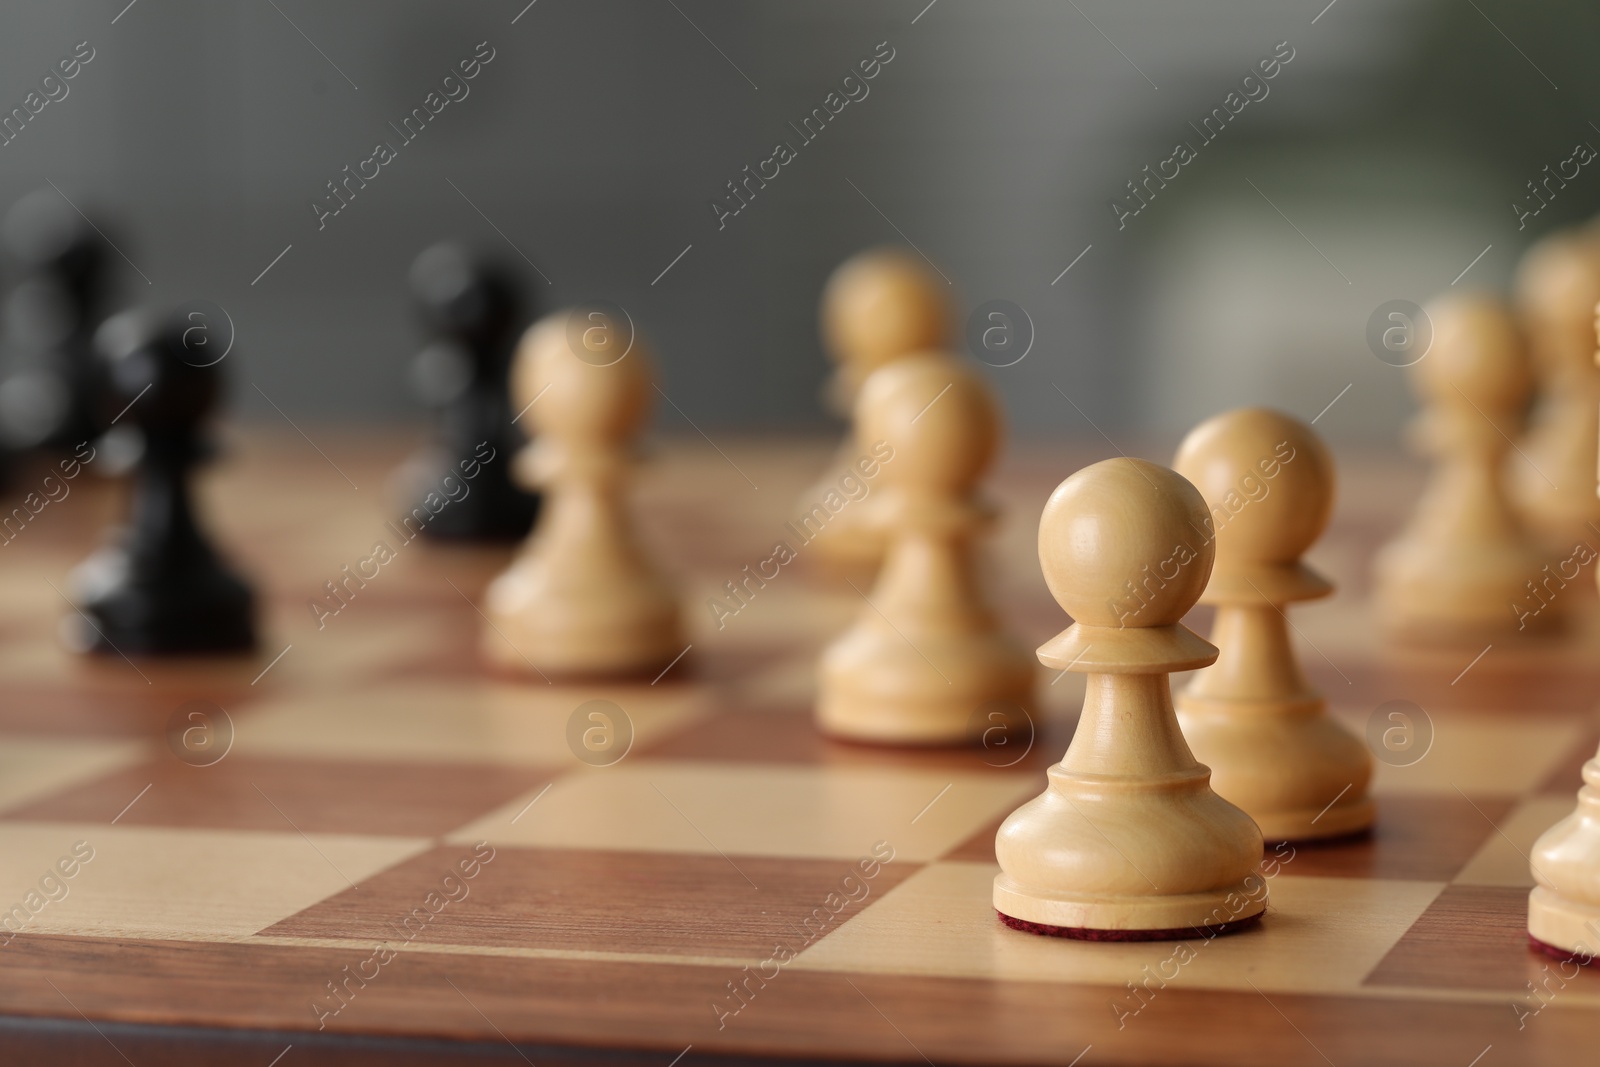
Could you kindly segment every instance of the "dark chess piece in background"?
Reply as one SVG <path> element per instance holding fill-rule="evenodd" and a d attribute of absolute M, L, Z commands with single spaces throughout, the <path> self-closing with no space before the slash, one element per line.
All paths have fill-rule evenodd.
<path fill-rule="evenodd" d="M 521 320 L 513 282 L 505 274 L 469 256 L 457 245 L 442 242 L 423 251 L 412 264 L 410 282 L 416 306 L 435 339 L 415 357 L 411 376 L 418 393 L 437 413 L 436 441 L 405 463 L 397 477 L 402 508 L 425 521 L 422 532 L 436 538 L 458 540 L 517 541 L 528 535 L 538 512 L 539 497 L 516 484 L 511 477 L 512 459 L 525 440 L 509 402 L 508 374 Z"/>
<path fill-rule="evenodd" d="M 6 214 L 0 232 L 6 251 L 23 273 L 4 302 L 4 369 L 0 387 L 0 442 L 17 453 L 41 449 L 69 452 L 104 430 L 98 401 L 102 390 L 92 339 L 104 316 L 107 286 L 105 242 L 92 225 L 52 188 L 32 192 L 15 203 Z"/>
<path fill-rule="evenodd" d="M 72 575 L 74 599 L 82 614 L 69 616 L 78 648 L 131 654 L 182 654 L 247 650 L 255 645 L 254 598 L 251 588 L 220 559 L 199 526 L 192 507 L 189 480 L 194 469 L 211 452 L 203 424 L 218 402 L 222 374 L 209 353 L 195 353 L 185 342 L 188 322 L 174 319 L 153 323 L 134 312 L 108 319 L 95 338 L 107 385 L 106 405 L 113 411 L 126 409 L 120 421 L 138 431 L 142 446 L 132 473 L 128 524 L 113 530 L 107 545 L 79 566 Z"/>

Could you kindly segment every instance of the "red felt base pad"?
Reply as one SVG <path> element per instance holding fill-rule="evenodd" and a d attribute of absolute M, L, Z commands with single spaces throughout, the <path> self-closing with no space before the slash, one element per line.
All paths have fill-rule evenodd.
<path fill-rule="evenodd" d="M 1038 935 L 1097 942 L 1126 942 L 1182 940 L 1192 937 L 1209 938 L 1238 932 L 1258 925 L 1263 912 L 1241 919 L 1210 925 L 1165 929 L 1140 930 L 1134 929 L 1099 929 L 1064 927 L 1037 923 L 1012 917 L 997 911 L 1000 920 L 1007 926 L 1017 930 Z"/>
<path fill-rule="evenodd" d="M 1570 961 L 1586 967 L 1595 961 L 1595 957 L 1585 953 L 1565 949 L 1549 944 L 1529 935 L 1530 948 L 1545 955 L 1558 959 L 1564 962 Z"/>

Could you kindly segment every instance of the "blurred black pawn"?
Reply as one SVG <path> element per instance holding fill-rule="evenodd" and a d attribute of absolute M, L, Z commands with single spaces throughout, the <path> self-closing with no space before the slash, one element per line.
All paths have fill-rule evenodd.
<path fill-rule="evenodd" d="M 185 344 L 191 324 L 181 318 L 154 324 L 131 312 L 109 319 L 95 337 L 107 384 L 106 405 L 140 436 L 140 446 L 131 477 L 129 522 L 113 531 L 108 544 L 80 565 L 73 574 L 74 599 L 83 615 L 68 616 L 77 647 L 130 654 L 177 654 L 246 650 L 254 645 L 254 598 L 251 590 L 218 556 L 197 523 L 190 500 L 190 473 L 211 451 L 202 426 L 220 398 L 221 373 L 211 354 Z"/>
<path fill-rule="evenodd" d="M 441 539 L 519 541 L 528 534 L 536 517 L 540 498 L 517 486 L 511 479 L 511 459 L 524 440 L 509 406 L 508 373 L 521 319 L 513 282 L 501 272 L 471 258 L 455 244 L 441 243 L 421 252 L 410 269 L 410 284 L 417 309 L 434 340 L 415 357 L 411 378 L 423 401 L 436 410 L 437 429 L 434 443 L 406 463 L 399 475 L 403 508 L 424 522 L 423 533 Z"/>
<path fill-rule="evenodd" d="M 103 317 L 106 289 L 105 242 L 92 226 L 53 189 L 40 189 L 15 202 L 0 225 L 0 238 L 22 275 L 5 300 L 5 370 L 0 385 L 0 440 L 11 450 L 21 452 L 43 449 L 66 451 L 95 438 L 103 428 L 98 403 L 101 386 L 92 338 Z"/>

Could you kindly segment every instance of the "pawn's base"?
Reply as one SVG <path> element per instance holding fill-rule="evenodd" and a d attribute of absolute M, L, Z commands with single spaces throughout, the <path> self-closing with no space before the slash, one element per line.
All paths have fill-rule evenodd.
<path fill-rule="evenodd" d="M 997 911 L 998 918 L 1009 928 L 1032 934 L 1075 940 L 1099 942 L 1130 942 L 1183 940 L 1192 937 L 1211 938 L 1239 932 L 1258 925 L 1265 911 L 1260 912 L 1243 919 L 1222 922 L 1218 924 L 1153 930 L 1105 929 L 1053 926 L 1016 918 Z"/>
<path fill-rule="evenodd" d="M 1563 949 L 1557 946 L 1549 944 L 1529 934 L 1529 944 L 1531 949 L 1544 955 L 1566 962 L 1570 961 L 1582 966 L 1589 966 L 1595 962 L 1595 957 L 1587 952 Z"/>
<path fill-rule="evenodd" d="M 1024 649 L 1001 632 L 954 633 L 919 635 L 914 649 L 898 631 L 874 619 L 859 622 L 828 647 L 821 658 L 816 715 L 819 729 L 830 737 L 859 743 L 925 746 L 979 745 L 994 737 L 1021 738 L 1031 726 L 1025 708 L 1031 704 L 1036 669 Z"/>
<path fill-rule="evenodd" d="M 1090 896 L 1024 885 L 1003 871 L 995 877 L 992 904 L 997 912 L 1008 919 L 1044 929 L 1127 932 L 1131 940 L 1162 940 L 1189 936 L 1196 930 L 1218 929 L 1259 919 L 1266 909 L 1268 898 L 1266 881 L 1259 868 L 1237 883 L 1199 892 L 1179 893 L 1130 893 Z"/>
<path fill-rule="evenodd" d="M 1195 759 L 1211 769 L 1211 789 L 1252 816 L 1266 841 L 1307 841 L 1343 837 L 1372 827 L 1377 807 L 1367 793 L 1373 759 L 1365 744 L 1327 714 L 1324 700 L 1316 694 L 1290 694 L 1280 697 L 1238 697 L 1204 673 L 1177 698 L 1178 718 Z"/>
<path fill-rule="evenodd" d="M 571 562 L 546 560 L 538 551 L 516 562 L 491 582 L 484 596 L 482 614 L 487 623 L 479 643 L 483 661 L 496 671 L 541 678 L 627 678 L 660 673 L 687 651 L 677 602 L 671 590 L 640 561 L 623 554 L 595 559 L 577 554 Z"/>
<path fill-rule="evenodd" d="M 506 615 L 490 610 L 480 644 L 482 661 L 497 673 L 514 676 L 533 676 L 546 680 L 618 680 L 656 677 L 686 651 L 675 611 L 658 612 L 642 618 L 612 617 L 590 618 L 566 630 L 559 630 L 528 614 Z M 571 618 L 571 613 L 552 610 L 547 614 L 556 618 Z"/>
<path fill-rule="evenodd" d="M 1324 834 L 1312 837 L 1276 837 L 1264 834 L 1264 847 L 1269 850 L 1282 845 L 1300 845 L 1316 847 L 1337 847 L 1349 844 L 1355 844 L 1373 838 L 1375 821 L 1340 834 Z"/>
<path fill-rule="evenodd" d="M 124 655 L 220 654 L 247 651 L 255 647 L 254 598 L 250 589 L 238 578 L 217 566 L 201 566 L 177 575 L 137 578 L 124 576 L 117 582 L 94 590 L 77 605 L 78 612 L 68 617 L 70 643 L 79 651 Z"/>
<path fill-rule="evenodd" d="M 1518 627 L 1516 615 L 1507 607 L 1504 618 L 1467 618 L 1459 616 L 1413 614 L 1405 609 L 1390 610 L 1379 608 L 1381 633 L 1397 645 L 1424 650 L 1472 648 L 1490 642 L 1535 646 L 1553 641 L 1569 629 L 1568 619 L 1554 609 L 1528 619 L 1526 625 Z"/>
<path fill-rule="evenodd" d="M 1528 933 L 1531 941 L 1543 951 L 1564 958 L 1592 958 L 1600 953 L 1600 907 L 1563 898 L 1541 885 L 1531 891 L 1529 899 Z"/>
<path fill-rule="evenodd" d="M 534 677 L 541 680 L 574 684 L 586 682 L 647 680 L 658 677 L 675 662 L 674 657 L 686 650 L 679 643 L 670 651 L 656 641 L 612 647 L 577 648 L 554 641 L 544 642 L 508 636 L 502 623 L 485 631 L 480 646 L 482 661 L 487 668 L 500 676 L 516 678 Z M 688 664 L 678 661 L 675 667 L 687 670 Z"/>
<path fill-rule="evenodd" d="M 1249 811 L 1260 827 L 1265 842 L 1308 842 L 1350 837 L 1370 831 L 1376 819 L 1376 806 L 1372 800 L 1364 796 L 1352 802 L 1338 803 L 1318 811 L 1311 810 L 1276 812 Z"/>
<path fill-rule="evenodd" d="M 486 634 L 480 646 L 479 663 L 486 676 L 506 683 L 520 684 L 530 681 L 560 686 L 660 684 L 656 687 L 665 690 L 695 679 L 699 665 L 692 654 L 681 657 L 675 661 L 670 657 L 627 664 L 609 665 L 601 663 L 555 665 L 549 661 L 537 662 L 522 657 L 491 632 Z"/>
<path fill-rule="evenodd" d="M 1392 545 L 1379 556 L 1375 576 L 1374 610 L 1381 632 L 1395 643 L 1418 647 L 1481 646 L 1484 641 L 1543 643 L 1568 627 L 1565 600 L 1541 611 L 1539 599 L 1529 597 L 1525 583 L 1545 561 L 1534 551 L 1502 557 L 1458 557 L 1445 550 L 1419 559 L 1427 550 L 1409 546 L 1401 553 Z M 1516 605 L 1525 605 L 1528 610 L 1520 617 Z"/>
<path fill-rule="evenodd" d="M 1021 683 L 1001 684 L 986 692 L 948 694 L 909 694 L 897 699 L 852 693 L 822 692 L 815 714 L 819 731 L 834 739 L 862 744 L 931 747 L 987 747 L 990 737 L 1011 739 L 1029 736 L 1032 725 L 1024 709 L 1031 701 L 1030 678 Z"/>

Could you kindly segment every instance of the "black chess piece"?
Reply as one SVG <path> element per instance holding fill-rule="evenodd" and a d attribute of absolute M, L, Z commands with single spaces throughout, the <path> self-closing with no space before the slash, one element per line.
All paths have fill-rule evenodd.
<path fill-rule="evenodd" d="M 410 282 L 417 310 L 436 339 L 415 358 L 411 377 L 421 396 L 437 413 L 436 442 L 406 465 L 405 483 L 413 514 L 427 519 L 422 531 L 431 537 L 456 540 L 519 541 L 529 533 L 538 512 L 539 498 L 516 484 L 511 477 L 511 459 L 525 439 L 510 408 L 508 376 L 521 316 L 512 279 L 493 266 L 474 260 L 454 244 L 442 243 L 422 251 L 411 266 Z"/>
<path fill-rule="evenodd" d="M 178 319 L 154 324 L 132 312 L 108 320 L 95 339 L 105 373 L 107 406 L 140 436 L 142 446 L 132 474 L 130 512 L 126 525 L 114 530 L 108 544 L 79 566 L 73 575 L 74 598 L 81 613 L 68 617 L 82 648 L 127 654 L 183 654 L 246 650 L 254 646 L 254 596 L 249 586 L 220 559 L 198 524 L 191 501 L 189 476 L 211 450 L 202 426 L 220 399 L 221 372 L 208 353 L 197 354 L 184 342 L 189 323 Z"/>
<path fill-rule="evenodd" d="M 0 441 L 15 451 L 48 450 L 69 451 L 97 436 L 105 428 L 98 402 L 103 390 L 92 339 L 103 317 L 107 291 L 105 241 L 85 219 L 53 189 L 40 189 L 22 198 L 6 213 L 0 233 L 10 257 L 23 273 L 5 301 L 5 373 L 0 385 Z"/>

